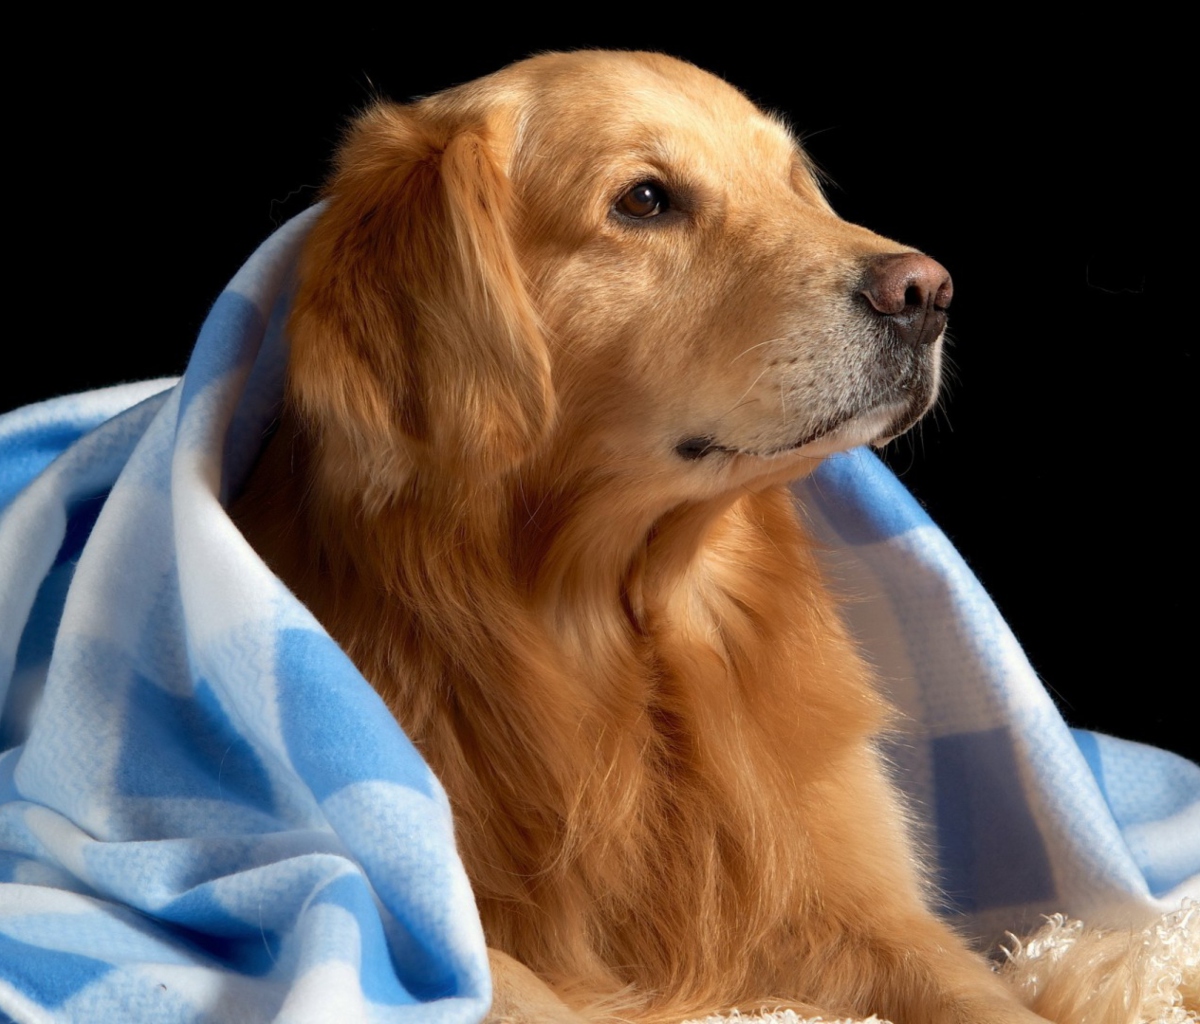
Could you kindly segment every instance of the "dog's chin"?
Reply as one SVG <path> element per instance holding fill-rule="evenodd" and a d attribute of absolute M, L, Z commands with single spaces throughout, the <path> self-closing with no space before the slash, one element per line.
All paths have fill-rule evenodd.
<path fill-rule="evenodd" d="M 757 460 L 772 464 L 792 459 L 819 460 L 833 454 L 866 444 L 881 447 L 907 430 L 920 418 L 925 409 L 914 413 L 910 401 L 885 403 L 835 421 L 820 425 L 799 439 L 776 446 L 756 447 L 728 447 L 713 445 L 714 450 L 726 452 L 744 459 Z"/>
<path fill-rule="evenodd" d="M 720 470 L 716 475 L 704 473 L 701 478 L 723 487 L 735 483 L 740 487 L 759 487 L 786 484 L 806 477 L 817 468 L 826 457 L 866 444 L 881 447 L 913 425 L 925 411 L 924 407 L 915 409 L 909 400 L 882 404 L 834 422 L 828 422 L 812 429 L 799 440 L 764 446 L 723 444 L 709 437 L 694 437 L 680 443 L 675 450 L 676 457 L 691 462 L 703 463 Z"/>
<path fill-rule="evenodd" d="M 907 430 L 920 418 L 920 414 L 913 415 L 908 403 L 898 402 L 883 405 L 852 417 L 811 439 L 803 442 L 790 451 L 810 459 L 818 459 L 863 445 L 881 447 Z"/>

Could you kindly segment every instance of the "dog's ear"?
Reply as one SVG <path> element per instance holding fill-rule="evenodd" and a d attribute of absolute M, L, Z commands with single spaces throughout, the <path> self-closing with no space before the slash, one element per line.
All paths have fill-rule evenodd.
<path fill-rule="evenodd" d="M 340 429 L 355 450 L 373 464 L 369 471 L 379 484 L 380 457 L 388 453 L 409 465 L 489 477 L 519 464 L 546 434 L 554 415 L 548 352 L 516 258 L 510 229 L 515 203 L 510 183 L 492 153 L 486 128 L 437 125 L 411 107 L 381 104 L 360 117 L 342 147 L 323 211 L 306 244 L 290 327 L 289 396 L 313 429 Z"/>

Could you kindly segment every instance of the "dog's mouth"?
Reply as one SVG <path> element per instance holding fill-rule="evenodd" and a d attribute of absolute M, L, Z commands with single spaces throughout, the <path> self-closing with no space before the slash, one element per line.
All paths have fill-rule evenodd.
<path fill-rule="evenodd" d="M 722 444 L 710 436 L 700 436 L 688 438 L 678 444 L 675 449 L 676 454 L 688 461 L 699 460 L 715 454 L 738 455 L 761 458 L 768 458 L 794 451 L 814 443 L 831 434 L 853 417 L 847 416 L 831 419 L 797 441 L 766 449 L 750 449 Z"/>
<path fill-rule="evenodd" d="M 847 413 L 829 418 L 796 440 L 775 446 L 760 448 L 747 448 L 726 444 L 709 435 L 688 436 L 674 447 L 676 455 L 686 461 L 696 461 L 719 455 L 771 459 L 797 454 L 819 458 L 863 443 L 881 447 L 907 430 L 920 418 L 921 412 L 913 413 L 907 403 L 891 402 L 866 411 Z"/>
<path fill-rule="evenodd" d="M 933 346 L 930 358 L 908 363 L 890 374 L 891 379 L 872 388 L 873 394 L 861 396 L 858 402 L 830 413 L 815 423 L 807 423 L 801 436 L 789 438 L 781 429 L 779 441 L 762 444 L 738 443 L 717 433 L 699 433 L 686 436 L 674 446 L 674 454 L 683 461 L 696 462 L 716 457 L 779 460 L 795 456 L 817 459 L 864 444 L 882 447 L 914 426 L 932 406 L 937 395 L 941 361 L 938 346 Z"/>

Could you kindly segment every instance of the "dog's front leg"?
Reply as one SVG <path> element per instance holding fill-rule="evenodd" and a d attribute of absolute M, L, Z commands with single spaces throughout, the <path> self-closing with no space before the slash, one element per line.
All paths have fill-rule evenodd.
<path fill-rule="evenodd" d="M 838 766 L 838 770 L 810 787 L 805 806 L 816 808 L 812 841 L 820 871 L 822 912 L 832 931 L 801 970 L 807 977 L 805 993 L 820 1003 L 864 1014 L 875 1013 L 898 1024 L 1045 1024 L 1045 1019 L 1026 1009 L 984 960 L 969 950 L 964 940 L 926 907 L 924 885 L 912 845 L 905 833 L 900 805 L 874 752 L 861 749 Z"/>
<path fill-rule="evenodd" d="M 585 1019 L 568 1007 L 544 982 L 525 966 L 503 952 L 488 948 L 489 961 L 493 982 L 493 1003 L 484 1024 L 586 1024 Z"/>

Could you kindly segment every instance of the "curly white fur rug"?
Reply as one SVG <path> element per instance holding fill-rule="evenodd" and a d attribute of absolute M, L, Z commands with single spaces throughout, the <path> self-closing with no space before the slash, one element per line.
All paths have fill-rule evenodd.
<path fill-rule="evenodd" d="M 1006 960 L 998 969 L 1032 1010 L 1059 1024 L 1197 1024 L 1200 1020 L 1200 904 L 1187 900 L 1179 911 L 1166 914 L 1139 932 L 1088 928 L 1080 921 L 1053 914 L 1037 932 L 1023 941 L 1011 935 L 1013 946 L 1003 950 Z M 733 1013 L 687 1024 L 889 1024 L 875 1016 L 863 1020 L 804 1018 L 789 1010 L 751 1014 Z"/>

